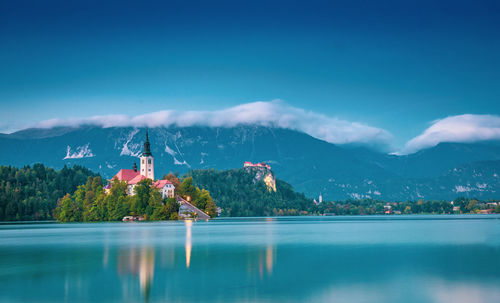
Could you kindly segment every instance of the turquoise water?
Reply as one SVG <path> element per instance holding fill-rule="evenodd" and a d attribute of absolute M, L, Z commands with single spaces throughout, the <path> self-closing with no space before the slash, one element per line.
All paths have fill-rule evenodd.
<path fill-rule="evenodd" d="M 500 215 L 479 216 L 384 216 L 362 217 L 306 217 L 219 219 L 206 222 L 64 224 L 0 224 L 0 302 L 291 302 L 500 302 Z"/>

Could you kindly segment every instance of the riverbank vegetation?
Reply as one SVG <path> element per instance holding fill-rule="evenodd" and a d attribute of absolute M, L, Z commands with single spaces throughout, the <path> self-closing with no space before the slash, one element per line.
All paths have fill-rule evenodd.
<path fill-rule="evenodd" d="M 313 214 L 344 215 L 373 215 L 396 214 L 467 214 L 490 213 L 500 213 L 500 203 L 494 200 L 482 201 L 472 198 L 459 197 L 454 200 L 453 204 L 449 201 L 427 201 L 423 200 L 398 202 L 391 202 L 369 199 L 340 201 L 338 202 L 325 202 L 314 206 L 311 210 Z"/>

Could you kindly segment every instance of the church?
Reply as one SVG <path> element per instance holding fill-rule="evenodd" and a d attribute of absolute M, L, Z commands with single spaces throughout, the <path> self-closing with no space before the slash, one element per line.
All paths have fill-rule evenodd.
<path fill-rule="evenodd" d="M 137 169 L 135 162 L 132 169 L 122 169 L 111 179 L 115 179 L 127 182 L 127 191 L 128 195 L 135 195 L 134 188 L 139 182 L 147 178 L 148 179 L 153 180 L 152 186 L 160 190 L 162 198 L 174 198 L 174 185 L 168 180 L 154 180 L 154 158 L 151 152 L 148 132 L 146 132 L 146 136 L 144 144 L 144 148 L 140 160 L 140 170 Z"/>

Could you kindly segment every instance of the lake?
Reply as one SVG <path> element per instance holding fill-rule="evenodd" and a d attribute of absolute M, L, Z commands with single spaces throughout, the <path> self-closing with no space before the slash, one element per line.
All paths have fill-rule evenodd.
<path fill-rule="evenodd" d="M 0 224 L 0 302 L 299 302 L 500 302 L 500 215 L 443 216 L 387 216 L 240 218 L 218 219 L 207 222 L 86 223 L 82 224 L 32 223 Z"/>

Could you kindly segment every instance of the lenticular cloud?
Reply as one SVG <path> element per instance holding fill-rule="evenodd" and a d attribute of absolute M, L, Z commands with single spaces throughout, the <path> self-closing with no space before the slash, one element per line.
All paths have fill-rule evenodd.
<path fill-rule="evenodd" d="M 453 116 L 434 121 L 432 125 L 428 128 L 420 135 L 408 141 L 403 149 L 399 154 L 410 154 L 422 149 L 432 147 L 442 142 L 454 142 L 467 143 L 486 140 L 500 140 L 500 117 L 493 115 L 481 115 L 465 114 L 463 115 Z"/>
<path fill-rule="evenodd" d="M 104 127 L 144 127 L 177 126 L 181 127 L 194 126 L 225 127 L 231 127 L 239 125 L 255 125 L 285 128 L 300 131 L 322 140 L 332 143 L 340 144 L 357 143 L 384 146 L 390 145 L 393 137 L 388 131 L 361 123 L 343 120 L 290 106 L 279 100 L 268 102 L 256 102 L 244 104 L 222 110 L 212 111 L 176 111 L 168 110 L 130 117 L 125 115 L 118 115 L 96 116 L 87 118 L 65 119 L 54 119 L 41 122 L 34 127 L 49 128 L 60 126 L 69 126 L 94 125 Z"/>

